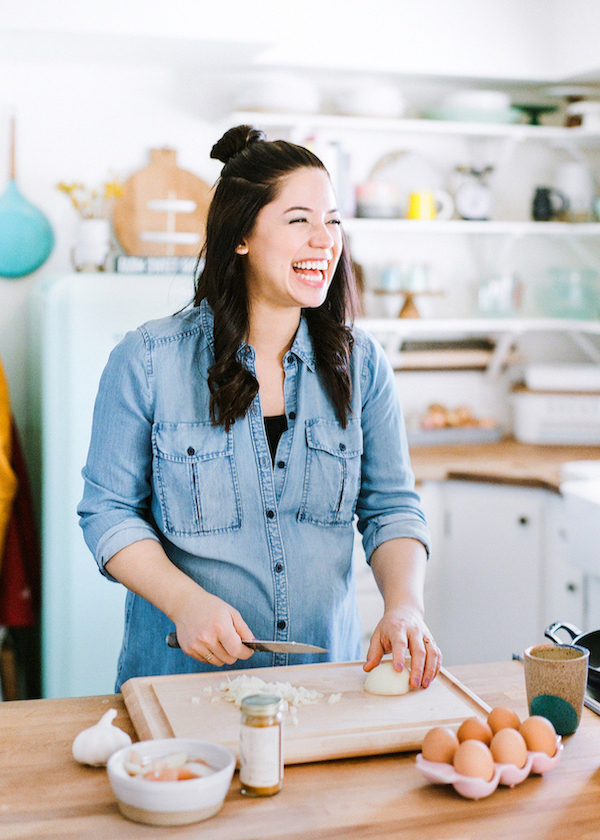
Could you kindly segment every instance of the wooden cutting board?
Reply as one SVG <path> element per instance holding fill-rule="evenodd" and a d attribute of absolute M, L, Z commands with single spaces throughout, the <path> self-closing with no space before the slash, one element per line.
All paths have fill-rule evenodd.
<path fill-rule="evenodd" d="M 288 714 L 284 729 L 286 765 L 354 756 L 379 754 L 420 749 L 424 734 L 434 725 L 444 725 L 456 731 L 465 718 L 475 715 L 486 717 L 491 708 L 444 669 L 427 690 L 412 690 L 403 696 L 388 697 L 369 694 L 363 687 L 366 675 L 360 662 L 326 663 L 236 671 L 132 678 L 122 686 L 122 695 L 140 740 L 168 737 L 191 737 L 220 742 L 238 755 L 240 712 L 235 704 L 222 698 L 220 687 L 223 682 L 245 674 L 258 677 L 268 683 L 280 682 L 319 691 L 323 696 L 316 705 L 299 706 L 295 724 Z M 329 696 L 341 692 L 340 702 L 330 703 Z"/>
<path fill-rule="evenodd" d="M 198 256 L 204 241 L 208 209 L 212 195 L 210 186 L 194 174 L 178 167 L 174 148 L 151 149 L 149 165 L 134 174 L 124 183 L 122 195 L 116 201 L 113 214 L 113 224 L 118 238 L 126 253 L 137 256 Z"/>

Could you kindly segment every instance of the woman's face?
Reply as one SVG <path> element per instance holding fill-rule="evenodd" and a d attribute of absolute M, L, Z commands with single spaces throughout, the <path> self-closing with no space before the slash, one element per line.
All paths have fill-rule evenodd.
<path fill-rule="evenodd" d="M 291 307 L 318 307 L 324 302 L 342 250 L 341 222 L 329 176 L 323 169 L 305 167 L 293 172 L 281 180 L 277 197 L 259 211 L 253 230 L 237 248 L 237 253 L 244 256 L 244 273 L 250 306 L 258 304 L 276 308 Z"/>

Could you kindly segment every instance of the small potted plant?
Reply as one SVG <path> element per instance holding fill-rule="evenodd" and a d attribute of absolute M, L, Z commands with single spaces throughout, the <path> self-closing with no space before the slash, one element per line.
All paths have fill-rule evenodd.
<path fill-rule="evenodd" d="M 84 184 L 60 182 L 56 187 L 68 196 L 79 217 L 76 241 L 72 254 L 73 265 L 77 271 L 105 271 L 111 248 L 111 237 L 110 216 L 115 199 L 122 194 L 122 188 L 118 180 L 114 179 L 103 184 L 99 189 L 90 190 Z"/>

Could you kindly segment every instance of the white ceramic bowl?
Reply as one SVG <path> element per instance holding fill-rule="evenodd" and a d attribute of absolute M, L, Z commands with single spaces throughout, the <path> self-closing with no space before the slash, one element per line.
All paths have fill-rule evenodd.
<path fill-rule="evenodd" d="M 232 752 L 219 744 L 196 739 L 169 738 L 139 742 L 116 751 L 108 760 L 107 769 L 111 786 L 117 798 L 120 811 L 126 817 L 136 822 L 166 826 L 187 824 L 207 819 L 217 813 L 221 808 L 229 788 L 237 760 Z M 124 766 L 133 750 L 138 753 L 144 763 L 179 752 L 187 752 L 191 757 L 204 759 L 215 771 L 211 775 L 183 781 L 151 781 L 129 775 Z"/>
<path fill-rule="evenodd" d="M 235 110 L 282 113 L 304 113 L 308 114 L 318 112 L 320 107 L 320 95 L 317 85 L 309 79 L 305 78 L 298 74 L 283 72 L 271 72 L 264 74 L 258 74 L 245 79 L 233 96 L 233 105 Z"/>
<path fill-rule="evenodd" d="M 454 92 L 446 96 L 442 104 L 445 108 L 462 109 L 478 109 L 490 112 L 500 112 L 509 108 L 511 103 L 510 95 L 506 93 L 498 91 L 482 90 L 465 90 Z"/>
<path fill-rule="evenodd" d="M 363 81 L 354 84 L 338 92 L 332 103 L 334 112 L 338 114 L 356 116 L 364 116 L 384 118 L 398 118 L 403 116 L 406 110 L 406 103 L 401 91 L 393 85 L 375 81 Z"/>

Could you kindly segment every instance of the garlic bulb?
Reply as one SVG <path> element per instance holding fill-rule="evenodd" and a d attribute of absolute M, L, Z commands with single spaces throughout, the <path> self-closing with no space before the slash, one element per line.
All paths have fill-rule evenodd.
<path fill-rule="evenodd" d="M 72 748 L 73 757 L 80 763 L 95 766 L 102 766 L 106 764 L 110 756 L 117 750 L 132 743 L 130 736 L 112 723 L 118 712 L 114 709 L 110 709 L 105 713 L 97 724 L 80 732 L 74 740 Z"/>

